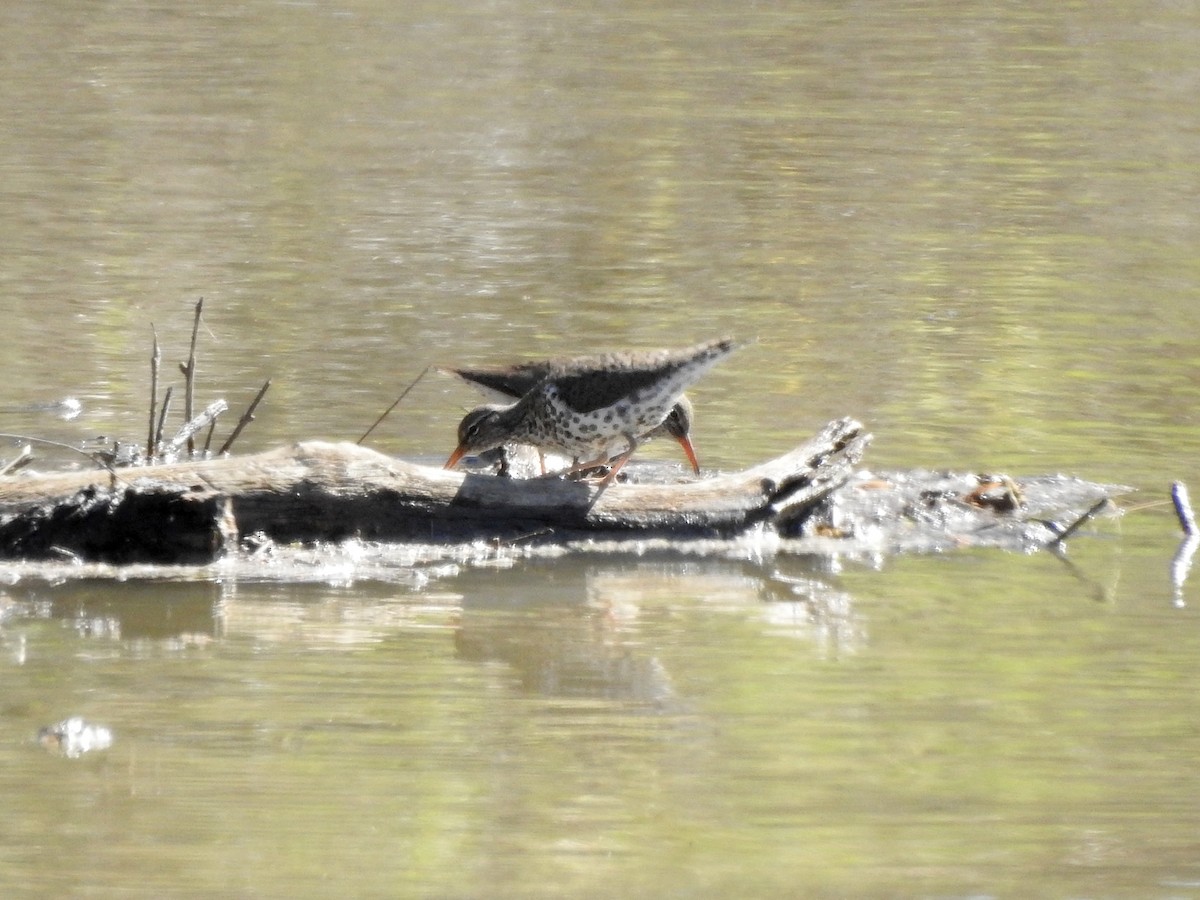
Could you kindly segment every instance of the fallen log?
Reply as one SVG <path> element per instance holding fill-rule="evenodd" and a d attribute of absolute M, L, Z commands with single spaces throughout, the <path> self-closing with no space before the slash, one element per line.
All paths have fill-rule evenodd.
<path fill-rule="evenodd" d="M 679 483 L 606 485 L 548 477 L 522 480 L 444 470 L 401 460 L 353 444 L 309 441 L 255 455 L 134 468 L 67 472 L 0 478 L 0 559 L 74 559 L 108 562 L 206 562 L 237 549 L 242 538 L 253 534 L 278 543 L 347 540 L 454 542 L 474 540 L 564 542 L 584 537 L 729 537 L 759 526 L 794 534 L 823 499 L 849 479 L 870 438 L 857 421 L 841 418 L 789 454 L 744 471 Z"/>

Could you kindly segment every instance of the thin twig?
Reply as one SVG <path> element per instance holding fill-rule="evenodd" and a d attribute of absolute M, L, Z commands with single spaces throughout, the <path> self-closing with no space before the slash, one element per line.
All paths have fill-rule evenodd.
<path fill-rule="evenodd" d="M 216 417 L 210 423 L 202 453 L 207 458 L 210 450 L 216 427 Z"/>
<path fill-rule="evenodd" d="M 1123 513 L 1126 514 L 1157 508 L 1171 503 L 1171 499 L 1167 499 L 1153 500 L 1131 505 L 1121 507 Z"/>
<path fill-rule="evenodd" d="M 83 456 L 107 470 L 115 477 L 119 477 L 115 469 L 96 454 L 79 448 L 73 445 L 52 440 L 11 433 L 0 433 L 0 439 L 9 439 L 41 444 L 67 450 Z"/>
<path fill-rule="evenodd" d="M 185 443 L 193 449 L 189 451 L 189 458 L 194 451 L 194 435 L 212 421 L 222 412 L 228 408 L 227 402 L 223 399 L 217 399 L 198 415 L 184 424 L 164 450 L 164 454 L 168 455 L 178 453 L 183 447 Z"/>
<path fill-rule="evenodd" d="M 170 407 L 173 394 L 173 386 L 168 386 L 163 399 L 162 405 L 160 409 L 159 418 L 153 444 L 155 448 L 155 459 L 158 455 L 158 449 L 162 444 L 165 423 Z"/>
<path fill-rule="evenodd" d="M 203 296 L 196 302 L 194 321 L 188 361 L 185 365 L 181 363 L 180 368 L 185 377 L 185 403 L 184 414 L 185 422 L 190 423 L 193 419 L 196 366 L 196 347 L 203 306 Z M 194 439 L 189 435 L 187 443 L 188 457 L 194 453 Z"/>
<path fill-rule="evenodd" d="M 366 439 L 375 429 L 405 398 L 430 369 L 428 364 L 405 389 L 392 405 L 388 409 L 384 411 L 366 432 L 356 441 L 356 445 L 361 445 Z"/>
<path fill-rule="evenodd" d="M 1182 482 L 1177 481 L 1172 484 L 1171 495 L 1177 515 L 1184 533 L 1189 536 L 1197 534 L 1197 525 L 1194 513 L 1190 503 L 1187 486 Z"/>
<path fill-rule="evenodd" d="M 146 461 L 153 459 L 156 453 L 155 432 L 158 382 L 161 359 L 161 350 L 154 325 L 151 323 L 153 338 L 153 346 L 151 360 L 151 374 L 149 418 L 147 444 L 145 454 Z"/>
<path fill-rule="evenodd" d="M 242 416 L 229 437 L 224 443 L 218 452 L 218 456 L 225 454 L 231 447 L 244 428 L 255 419 L 254 412 L 271 385 L 271 379 L 267 379 L 262 387 Z"/>
<path fill-rule="evenodd" d="M 1058 547 L 1071 535 L 1103 508 L 1109 501 L 1105 498 L 1098 501 L 1079 517 L 1064 529 L 1058 532 L 1054 538 L 1047 542 L 1045 546 L 1050 547 Z"/>
<path fill-rule="evenodd" d="M 518 535 L 511 538 L 493 538 L 491 544 L 498 549 L 504 547 L 514 546 L 521 543 L 554 534 L 555 530 L 550 527 L 545 527 Z"/>
<path fill-rule="evenodd" d="M 14 473 L 29 464 L 33 460 L 33 456 L 31 448 L 29 444 L 25 444 L 21 448 L 17 456 L 0 467 L 0 477 L 6 476 Z"/>

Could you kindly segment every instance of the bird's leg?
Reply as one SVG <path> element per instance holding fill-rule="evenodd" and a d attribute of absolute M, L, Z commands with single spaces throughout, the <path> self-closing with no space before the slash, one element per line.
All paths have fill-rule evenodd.
<path fill-rule="evenodd" d="M 613 482 L 619 472 L 632 456 L 638 447 L 638 443 L 634 435 L 628 432 L 623 434 L 629 445 L 628 449 L 610 462 L 610 468 L 608 473 L 601 481 L 599 487 L 604 488 Z"/>
<path fill-rule="evenodd" d="M 633 454 L 639 445 L 635 436 L 627 433 L 623 435 L 628 444 L 628 448 L 616 457 L 611 457 L 607 454 L 581 463 L 575 458 L 572 465 L 555 473 L 555 477 L 569 477 L 599 467 L 609 467 L 609 471 L 599 483 L 601 487 L 607 486 Z"/>
<path fill-rule="evenodd" d="M 607 464 L 609 458 L 606 456 L 590 460 L 580 463 L 576 457 L 570 466 L 552 473 L 554 477 L 570 477 Z"/>

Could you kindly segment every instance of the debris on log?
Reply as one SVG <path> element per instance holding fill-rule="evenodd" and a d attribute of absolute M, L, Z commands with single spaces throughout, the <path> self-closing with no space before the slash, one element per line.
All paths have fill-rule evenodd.
<path fill-rule="evenodd" d="M 1061 474 L 1015 478 L 1005 475 L 958 473 L 911 470 L 902 472 L 856 472 L 853 478 L 830 495 L 822 515 L 810 518 L 805 534 L 838 538 L 886 554 L 913 552 L 926 553 L 984 547 L 1024 552 L 1059 548 L 1065 539 L 1102 511 L 1117 512 L 1111 499 L 1134 490 L 1126 486 L 1094 483 Z"/>

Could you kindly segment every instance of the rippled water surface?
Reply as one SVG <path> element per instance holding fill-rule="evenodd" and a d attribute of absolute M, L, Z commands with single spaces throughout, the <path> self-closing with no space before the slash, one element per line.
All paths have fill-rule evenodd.
<path fill-rule="evenodd" d="M 679 553 L 527 560 L 482 549 L 432 565 L 355 546 L 246 574 L 209 570 L 62 580 L 15 566 L 1 567 L 0 894 L 7 896 L 629 896 L 1200 897 L 1196 587 L 1174 596 L 1167 572 L 1179 530 L 1164 501 L 1170 480 L 1194 478 L 1200 365 L 1200 56 L 1200 14 L 1185 4 L 778 4 L 252 3 L 17 3 L 0 10 L 0 314 L 0 431 L 70 443 L 145 440 L 152 331 L 163 345 L 165 382 L 179 383 L 197 298 L 203 296 L 198 402 L 225 397 L 236 416 L 269 376 L 273 386 L 239 444 L 244 453 L 307 437 L 356 439 L 427 365 L 685 344 L 726 333 L 755 340 L 695 388 L 697 450 L 705 467 L 739 468 L 789 450 L 834 416 L 855 415 L 875 433 L 867 465 L 1075 475 L 1137 487 L 1123 519 L 1101 521 L 1071 542 L 1067 557 L 975 552 L 882 560 Z M 379 451 L 441 462 L 472 391 L 428 373 L 370 439 Z M 112 729 L 113 747 L 65 759 L 38 743 L 38 729 L 73 715 Z M 41 445 L 39 465 L 77 464 L 78 454 Z M 70 397 L 83 405 L 74 419 L 33 407 Z"/>

